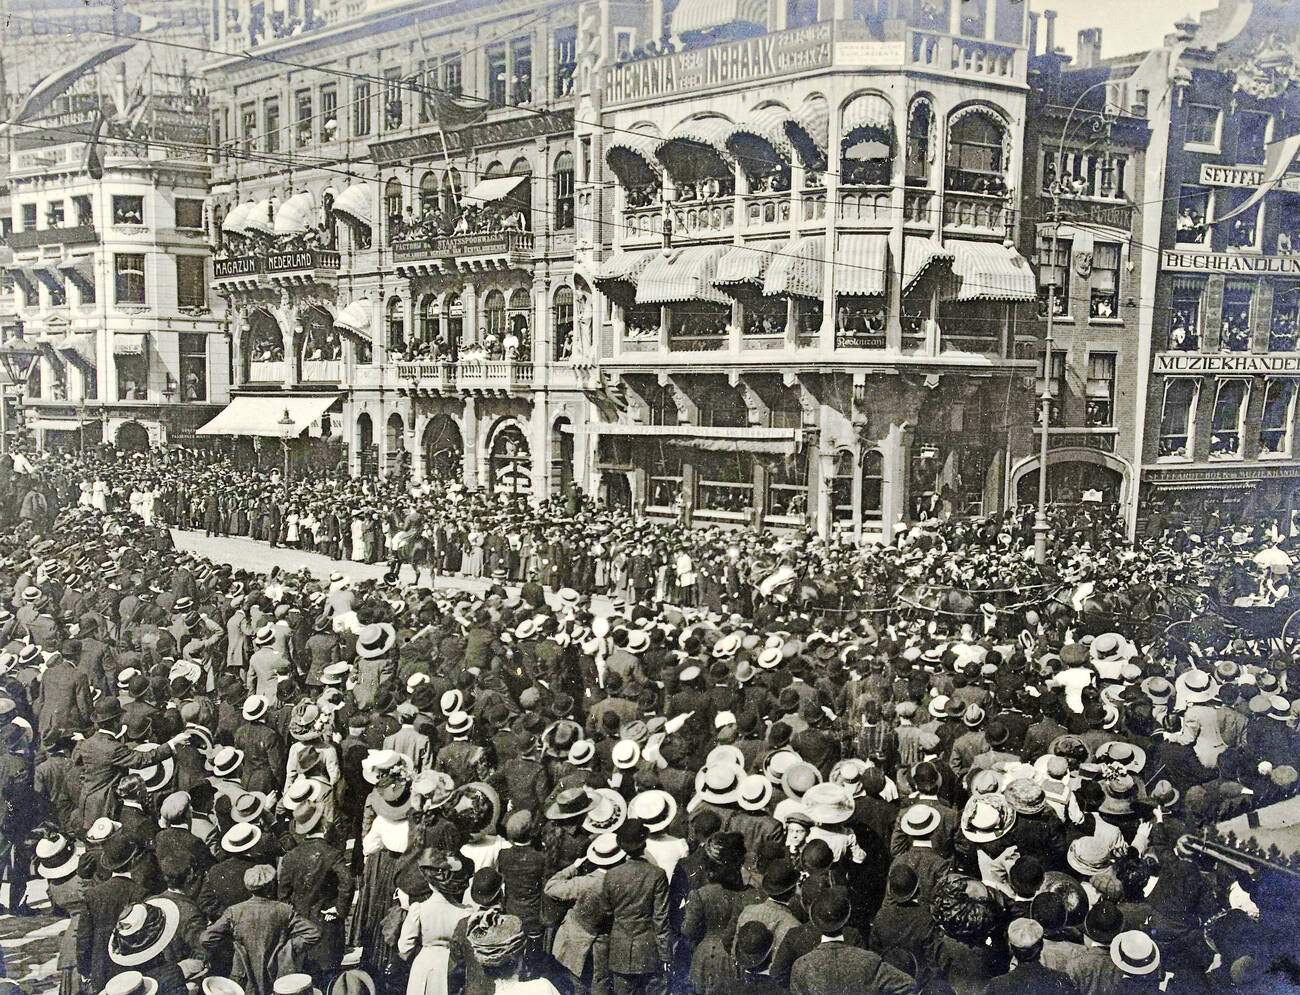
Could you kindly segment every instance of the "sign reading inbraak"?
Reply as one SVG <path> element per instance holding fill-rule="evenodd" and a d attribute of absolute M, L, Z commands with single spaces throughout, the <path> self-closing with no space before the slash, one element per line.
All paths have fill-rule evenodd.
<path fill-rule="evenodd" d="M 1259 275 L 1300 276 L 1300 255 L 1286 256 L 1205 252 L 1168 249 L 1162 252 L 1161 268 L 1166 271 L 1173 271 Z"/>

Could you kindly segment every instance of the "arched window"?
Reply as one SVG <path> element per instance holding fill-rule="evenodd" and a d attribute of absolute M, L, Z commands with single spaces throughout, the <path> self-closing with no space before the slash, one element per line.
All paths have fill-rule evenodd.
<path fill-rule="evenodd" d="M 461 181 L 459 171 L 451 167 L 443 177 L 441 187 L 442 210 L 450 216 L 454 216 L 459 213 L 459 207 L 461 187 Z"/>
<path fill-rule="evenodd" d="M 573 358 L 574 310 L 574 298 L 572 289 L 567 286 L 562 286 L 554 293 L 552 311 L 552 322 L 554 345 L 554 360 L 560 362 L 567 362 Z"/>
<path fill-rule="evenodd" d="M 421 217 L 425 217 L 438 210 L 439 205 L 439 187 L 436 175 L 432 172 L 427 172 L 421 179 L 419 196 Z"/>
<path fill-rule="evenodd" d="M 403 207 L 403 198 L 401 184 L 397 178 L 391 178 L 386 182 L 384 199 L 385 211 L 385 221 L 388 227 L 389 244 L 398 237 L 398 233 L 402 223 Z"/>
<path fill-rule="evenodd" d="M 530 161 L 524 157 L 519 157 L 513 162 L 509 171 L 511 175 L 530 175 L 532 171 Z"/>
<path fill-rule="evenodd" d="M 906 182 L 908 186 L 929 187 L 931 182 L 931 170 L 933 161 L 935 117 L 932 105 L 928 99 L 923 98 L 914 101 L 908 116 L 906 167 Z"/>
<path fill-rule="evenodd" d="M 495 289 L 488 292 L 484 300 L 484 326 L 485 340 L 484 344 L 490 353 L 495 353 L 499 351 L 505 328 L 505 298 L 501 291 Z"/>
<path fill-rule="evenodd" d="M 514 357 L 521 361 L 530 361 L 532 357 L 531 338 L 531 302 L 528 292 L 521 288 L 516 288 L 510 295 L 506 320 L 506 326 L 509 334 L 517 340 Z"/>
<path fill-rule="evenodd" d="M 879 451 L 871 450 L 863 455 L 861 475 L 862 480 L 861 501 L 862 514 L 864 518 L 880 518 L 883 508 L 883 456 Z"/>
<path fill-rule="evenodd" d="M 502 162 L 494 160 L 487 166 L 482 175 L 485 178 L 502 175 L 506 172 Z"/>
<path fill-rule="evenodd" d="M 574 181 L 575 177 L 573 156 L 568 152 L 562 152 L 556 157 L 553 168 L 554 206 L 553 224 L 556 230 L 567 230 L 574 228 Z"/>
<path fill-rule="evenodd" d="M 400 297 L 391 297 L 387 304 L 386 314 L 387 336 L 387 347 L 391 352 L 399 354 L 405 350 L 405 337 L 404 304 Z"/>
<path fill-rule="evenodd" d="M 419 336 L 422 343 L 435 343 L 440 333 L 439 324 L 440 313 L 438 297 L 434 294 L 427 294 L 422 299 L 420 305 L 420 325 Z"/>
<path fill-rule="evenodd" d="M 992 112 L 977 108 L 960 114 L 950 125 L 945 178 L 946 188 L 956 191 L 1001 195 L 1007 193 L 1004 165 L 1005 155 L 1004 142 L 1006 134 L 1006 127 Z"/>

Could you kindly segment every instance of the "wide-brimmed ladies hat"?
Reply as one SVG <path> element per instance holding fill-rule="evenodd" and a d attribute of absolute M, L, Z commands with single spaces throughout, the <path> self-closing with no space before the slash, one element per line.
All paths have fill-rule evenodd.
<path fill-rule="evenodd" d="M 596 867 L 608 867 L 616 865 L 624 859 L 626 855 L 619 845 L 615 833 L 607 832 L 594 837 L 588 846 L 586 853 L 586 859 Z"/>
<path fill-rule="evenodd" d="M 650 833 L 657 833 L 668 827 L 676 816 L 679 807 L 672 795 L 660 789 L 651 789 L 640 793 L 633 797 L 628 807 L 628 816 L 641 822 Z"/>
<path fill-rule="evenodd" d="M 1002 790 L 1002 795 L 1017 815 L 1032 816 L 1040 814 L 1047 808 L 1047 798 L 1043 786 L 1028 777 L 1022 777 L 1008 782 Z"/>
<path fill-rule="evenodd" d="M 1078 838 L 1071 842 L 1067 850 L 1067 864 L 1086 879 L 1105 870 L 1113 864 L 1124 851 L 1125 845 L 1119 829 L 1099 819 L 1093 835 Z"/>
<path fill-rule="evenodd" d="M 137 967 L 147 963 L 162 953 L 176 936 L 180 915 L 179 907 L 169 898 L 155 897 L 127 907 L 119 918 L 109 942 L 109 957 L 112 962 L 123 967 Z"/>
<path fill-rule="evenodd" d="M 1127 768 L 1130 772 L 1137 774 L 1143 770 L 1147 761 L 1147 754 L 1142 748 L 1130 743 L 1116 740 L 1102 743 L 1097 748 L 1094 755 L 1094 762 L 1100 764 L 1119 764 Z"/>
<path fill-rule="evenodd" d="M 387 655 L 393 648 L 396 643 L 397 635 L 393 625 L 386 623 L 374 623 L 363 627 L 358 637 L 356 647 L 356 654 L 363 659 L 375 659 Z"/>
<path fill-rule="evenodd" d="M 1144 976 L 1152 974 L 1159 969 L 1161 962 L 1160 950 L 1155 941 L 1147 934 L 1139 930 L 1130 930 L 1119 934 L 1111 941 L 1110 948 L 1111 961 L 1125 974 L 1132 976 Z"/>
<path fill-rule="evenodd" d="M 730 764 L 724 764 L 711 767 L 707 766 L 701 769 L 696 779 L 696 793 L 688 805 L 688 811 L 693 811 L 702 803 L 706 802 L 717 805 L 730 805 L 738 800 L 741 780 L 744 776 L 744 769 Z"/>
<path fill-rule="evenodd" d="M 79 864 L 79 856 L 73 843 L 68 837 L 59 834 L 38 840 L 35 851 L 38 875 L 50 881 L 58 881 L 69 877 L 76 872 Z"/>
<path fill-rule="evenodd" d="M 773 794 L 773 787 L 771 781 L 765 776 L 761 774 L 750 774 L 743 778 L 740 785 L 737 801 L 740 808 L 746 811 L 757 812 L 765 810 L 771 801 Z"/>
<path fill-rule="evenodd" d="M 1102 781 L 1102 788 L 1105 796 L 1098 810 L 1102 815 L 1128 815 L 1134 811 L 1134 804 L 1140 798 L 1139 782 L 1131 775 L 1126 773 L 1118 777 L 1107 778 Z"/>
<path fill-rule="evenodd" d="M 798 800 L 803 798 L 807 791 L 822 780 L 821 775 L 817 768 L 806 762 L 801 760 L 789 766 L 784 772 L 781 779 L 781 787 L 787 798 Z"/>
<path fill-rule="evenodd" d="M 596 835 L 616 832 L 626 819 L 628 806 L 622 796 L 612 788 L 603 787 L 594 789 L 594 803 L 584 817 L 583 826 L 584 831 Z"/>
<path fill-rule="evenodd" d="M 362 770 L 363 778 L 368 784 L 377 785 L 382 780 L 403 769 L 409 774 L 412 766 L 409 758 L 395 750 L 369 750 L 366 757 L 362 759 Z"/>
<path fill-rule="evenodd" d="M 805 813 L 811 821 L 820 826 L 840 825 L 852 819 L 855 809 L 853 797 L 848 787 L 844 784 L 832 782 L 824 782 L 811 786 L 803 795 L 801 801 Z"/>
<path fill-rule="evenodd" d="M 1016 811 L 1003 796 L 994 794 L 975 797 L 969 800 L 962 813 L 960 825 L 963 836 L 972 843 L 979 844 L 992 843 L 1004 837 L 1014 825 L 1016 818 Z"/>
<path fill-rule="evenodd" d="M 158 763 L 143 768 L 131 768 L 130 772 L 141 778 L 148 792 L 153 793 L 158 793 L 172 783 L 175 775 L 175 761 L 173 757 L 169 756 Z M 158 744 L 150 743 L 144 743 L 135 747 L 135 753 L 149 753 L 159 749 Z"/>
<path fill-rule="evenodd" d="M 227 746 L 218 750 L 209 762 L 208 767 L 215 776 L 222 778 L 227 778 L 238 770 L 244 759 L 245 753 L 237 748 Z"/>

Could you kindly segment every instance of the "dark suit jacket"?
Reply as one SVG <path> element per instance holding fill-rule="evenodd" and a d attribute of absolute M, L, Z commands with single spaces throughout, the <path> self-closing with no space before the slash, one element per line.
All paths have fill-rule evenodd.
<path fill-rule="evenodd" d="M 85 728 L 90 718 L 92 705 L 90 683 L 86 675 L 69 661 L 65 661 L 47 669 L 40 681 L 40 689 L 33 704 L 39 719 L 38 730 L 42 736 L 50 730 L 59 727 L 70 730 L 79 731 Z"/>
<path fill-rule="evenodd" d="M 608 969 L 613 973 L 634 974 L 658 972 L 670 961 L 672 952 L 669 925 L 669 893 L 668 880 L 662 869 L 642 858 L 633 858 L 607 871 L 602 888 L 602 917 L 610 923 Z"/>
<path fill-rule="evenodd" d="M 843 942 L 844 941 L 823 941 L 795 962 L 790 975 L 790 990 L 793 995 L 842 995 L 849 992 L 859 995 L 906 995 L 917 990 L 913 978 L 883 961 L 878 954 Z"/>
<path fill-rule="evenodd" d="M 353 891 L 353 880 L 348 859 L 343 852 L 323 839 L 312 838 L 302 842 L 287 853 L 282 861 L 278 878 L 279 899 L 292 905 L 298 914 L 321 930 L 321 938 L 313 952 L 314 960 L 319 964 L 337 967 L 343 955 L 343 926 L 351 906 Z M 337 915 L 327 924 L 322 913 L 329 908 L 337 909 Z"/>
<path fill-rule="evenodd" d="M 1019 964 L 1007 974 L 992 979 L 986 989 L 987 995 L 1059 995 L 1077 995 L 1078 989 L 1067 975 L 1047 968 L 1035 961 Z"/>
<path fill-rule="evenodd" d="M 214 863 L 214 859 L 207 845 L 189 830 L 178 828 L 165 828 L 158 831 L 154 838 L 154 851 L 161 867 L 165 867 L 170 863 L 191 867 L 202 877 Z"/>
<path fill-rule="evenodd" d="M 241 857 L 229 857 L 210 867 L 199 894 L 199 904 L 208 918 L 214 920 L 230 907 L 251 897 L 243 882 L 244 873 L 254 865 L 255 861 Z"/>
<path fill-rule="evenodd" d="M 121 914 L 126 908 L 146 897 L 145 889 L 132 878 L 115 876 L 89 889 L 86 894 L 86 903 L 78 921 L 76 930 L 78 968 L 83 978 L 89 978 L 95 991 L 102 989 L 118 968 L 110 961 L 108 951 L 109 942 Z"/>

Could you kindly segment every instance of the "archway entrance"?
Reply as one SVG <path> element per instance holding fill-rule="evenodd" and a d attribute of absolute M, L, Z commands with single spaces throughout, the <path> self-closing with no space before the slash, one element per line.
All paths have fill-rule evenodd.
<path fill-rule="evenodd" d="M 361 413 L 357 420 L 357 443 L 360 468 L 360 474 L 365 477 L 371 477 L 378 476 L 378 455 L 374 442 L 374 433 L 372 419 L 368 413 Z"/>
<path fill-rule="evenodd" d="M 569 418 L 562 417 L 555 420 L 552 430 L 551 446 L 550 488 L 552 495 L 566 495 L 573 482 L 574 440 L 572 432 L 572 424 Z"/>
<path fill-rule="evenodd" d="M 489 488 L 495 493 L 506 493 L 518 496 L 526 496 L 531 493 L 531 455 L 527 440 L 517 425 L 507 424 L 499 430 L 493 438 L 489 458 Z"/>
<path fill-rule="evenodd" d="M 1113 467 L 1099 463 L 1072 459 L 1048 463 L 1048 499 L 1051 504 L 1070 505 L 1087 502 L 1105 505 L 1119 505 L 1123 499 L 1124 479 L 1122 473 Z M 1017 502 L 1023 506 L 1037 503 L 1038 485 L 1038 467 L 1034 465 L 1023 473 L 1017 482 L 1016 493 Z"/>
<path fill-rule="evenodd" d="M 439 414 L 429 421 L 424 431 L 422 445 L 425 462 L 425 475 L 427 479 L 434 479 L 450 482 L 457 482 L 463 479 L 464 444 L 459 427 L 453 418 L 446 414 Z"/>
<path fill-rule="evenodd" d="M 150 437 L 147 429 L 136 421 L 124 422 L 118 429 L 115 438 L 115 445 L 118 450 L 124 452 L 144 452 L 150 450 Z"/>

